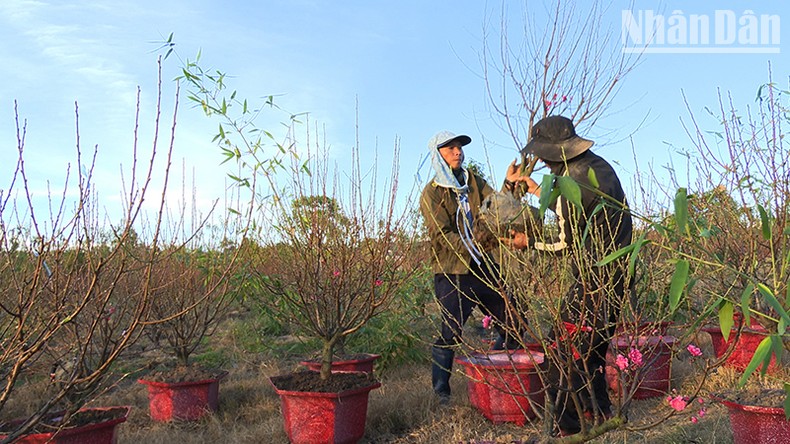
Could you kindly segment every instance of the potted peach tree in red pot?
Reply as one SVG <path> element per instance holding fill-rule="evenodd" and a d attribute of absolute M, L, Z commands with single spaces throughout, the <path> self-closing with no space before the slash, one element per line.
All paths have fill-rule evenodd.
<path fill-rule="evenodd" d="M 730 105 L 721 102 L 718 123 L 723 126 L 714 143 L 696 123 L 692 130 L 696 137 L 692 155 L 698 162 L 698 175 L 703 191 L 688 194 L 685 188 L 678 189 L 675 199 L 676 240 L 654 239 L 656 245 L 671 255 L 676 267 L 674 279 L 690 290 L 670 295 L 671 309 L 693 303 L 698 305 L 689 331 L 704 331 L 712 335 L 715 360 L 703 370 L 704 377 L 715 377 L 711 370 L 719 366 L 730 367 L 734 376 L 729 388 L 711 394 L 728 408 L 735 443 L 786 442 L 790 432 L 790 381 L 778 365 L 788 337 L 787 327 L 790 323 L 790 289 L 787 278 L 790 265 L 790 182 L 785 162 L 790 152 L 786 135 L 787 103 L 772 82 L 758 89 L 758 106 L 744 116 Z M 718 325 L 699 328 L 717 317 Z M 750 347 L 745 350 L 743 340 L 752 335 Z M 692 354 L 702 356 L 702 350 L 689 348 Z"/>
<path fill-rule="evenodd" d="M 363 437 L 369 392 L 381 385 L 372 374 L 355 372 L 331 372 L 337 346 L 386 308 L 393 295 L 416 271 L 409 259 L 415 242 L 409 200 L 398 195 L 398 148 L 394 148 L 391 175 L 385 178 L 383 190 L 376 174 L 376 164 L 362 170 L 359 143 L 346 152 L 348 171 L 334 168 L 326 145 L 311 150 L 309 130 L 302 141 L 296 135 L 297 115 L 291 115 L 284 142 L 280 143 L 271 132 L 256 128 L 254 122 L 261 110 L 249 106 L 248 102 L 225 90 L 224 74 L 205 70 L 196 62 L 186 62 L 182 78 L 188 85 L 190 99 L 201 106 L 206 115 L 219 117 L 222 121 L 215 139 L 227 162 L 235 159 L 239 169 L 227 175 L 241 188 L 250 192 L 250 206 L 243 210 L 252 221 L 252 229 L 245 232 L 245 265 L 250 268 L 250 282 L 265 308 L 298 334 L 321 340 L 320 371 L 308 370 L 272 377 L 271 381 L 281 398 L 286 431 L 292 443 L 355 442 Z M 274 111 L 279 110 L 271 97 L 263 106 Z"/>
<path fill-rule="evenodd" d="M 357 442 L 364 434 L 368 393 L 381 385 L 370 373 L 332 372 L 338 346 L 385 308 L 398 289 L 414 274 L 415 270 L 408 267 L 412 241 L 404 235 L 408 220 L 408 214 L 398 214 L 395 208 L 396 184 L 387 189 L 384 205 L 376 202 L 376 194 L 367 194 L 371 187 L 362 180 L 354 149 L 355 167 L 347 181 L 339 181 L 339 175 L 329 176 L 326 167 L 327 153 L 323 152 L 310 161 L 312 176 L 293 170 L 292 182 L 281 188 L 266 222 L 258 225 L 268 227 L 255 241 L 263 246 L 255 263 L 262 298 L 276 298 L 281 303 L 268 305 L 271 311 L 303 335 L 321 339 L 320 371 L 308 370 L 272 377 L 271 381 L 281 398 L 286 431 L 291 442 Z M 341 189 L 349 190 L 347 195 L 339 194 Z M 311 426 L 305 427 L 304 422 L 309 419 Z"/>
<path fill-rule="evenodd" d="M 194 364 L 189 358 L 203 344 L 203 340 L 214 333 L 223 320 L 233 297 L 228 289 L 232 281 L 230 274 L 234 263 L 236 250 L 201 249 L 197 248 L 182 254 L 172 253 L 162 260 L 159 272 L 152 277 L 157 289 L 156 297 L 150 307 L 152 320 L 146 329 L 149 337 L 156 345 L 164 340 L 166 348 L 172 351 L 175 361 L 163 365 L 138 380 L 148 388 L 150 417 L 156 421 L 169 421 L 173 420 L 194 421 L 217 409 L 219 404 L 219 383 L 227 374 L 225 370 Z"/>

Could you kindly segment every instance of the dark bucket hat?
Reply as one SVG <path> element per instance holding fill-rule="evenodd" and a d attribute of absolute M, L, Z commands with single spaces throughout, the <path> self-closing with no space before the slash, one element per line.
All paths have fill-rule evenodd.
<path fill-rule="evenodd" d="M 554 162 L 564 162 L 572 159 L 587 151 L 595 142 L 577 136 L 572 120 L 562 116 L 551 116 L 540 120 L 532 128 L 530 140 L 520 152 L 534 155 L 541 159 Z"/>

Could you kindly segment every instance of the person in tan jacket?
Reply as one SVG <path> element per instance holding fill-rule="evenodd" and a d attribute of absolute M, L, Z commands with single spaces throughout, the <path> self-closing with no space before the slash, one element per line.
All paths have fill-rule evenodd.
<path fill-rule="evenodd" d="M 432 388 L 442 404 L 448 403 L 451 395 L 449 380 L 454 354 L 453 347 L 459 344 L 463 327 L 475 307 L 479 308 L 485 316 L 492 316 L 494 328 L 501 334 L 495 348 L 505 348 L 506 344 L 506 306 L 504 293 L 495 264 L 485 258 L 472 234 L 473 221 L 479 215 L 481 204 L 494 190 L 485 180 L 463 166 L 464 158 L 463 147 L 472 142 L 468 135 L 457 135 L 448 131 L 441 131 L 431 138 L 428 144 L 435 176 L 423 189 L 420 201 L 420 210 L 429 234 L 433 259 L 432 263 L 435 296 L 442 310 L 441 332 L 432 349 Z M 515 179 L 519 173 L 514 161 L 508 168 L 504 189 L 513 192 Z"/>

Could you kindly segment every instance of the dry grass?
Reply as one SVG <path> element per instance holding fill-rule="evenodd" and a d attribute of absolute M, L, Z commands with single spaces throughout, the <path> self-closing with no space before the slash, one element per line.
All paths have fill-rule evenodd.
<path fill-rule="evenodd" d="M 221 348 L 229 359 L 226 368 L 230 373 L 220 384 L 220 406 L 218 412 L 197 423 L 164 424 L 151 421 L 149 417 L 146 387 L 130 378 L 96 400 L 94 405 L 132 405 L 132 410 L 127 421 L 119 427 L 119 443 L 171 444 L 206 443 L 261 443 L 274 444 L 287 442 L 282 423 L 279 400 L 267 377 L 294 369 L 299 356 L 277 359 L 269 352 L 251 353 L 238 346 L 238 338 L 227 335 L 212 339 L 212 349 Z M 503 443 L 524 442 L 538 435 L 539 422 L 521 427 L 509 424 L 492 424 L 469 405 L 464 377 L 457 374 L 452 378 L 453 398 L 450 406 L 438 407 L 430 388 L 429 364 L 403 365 L 384 374 L 382 387 L 371 392 L 366 433 L 363 443 Z M 599 443 L 731 443 L 732 439 L 725 407 L 709 404 L 707 415 L 696 425 L 690 421 L 690 413 L 672 418 L 655 427 L 645 430 L 634 430 L 656 418 L 656 411 L 666 411 L 666 400 L 660 398 L 634 402 L 630 409 L 628 429 L 610 433 L 592 442 Z M 673 363 L 673 386 L 681 393 L 690 389 L 694 380 L 694 370 L 689 363 L 676 359 Z M 703 395 L 732 385 L 738 375 L 721 370 L 707 381 Z M 703 349 L 712 354 L 709 343 L 702 343 Z M 15 408 L 23 409 L 21 401 Z M 148 353 L 144 359 L 152 359 Z"/>

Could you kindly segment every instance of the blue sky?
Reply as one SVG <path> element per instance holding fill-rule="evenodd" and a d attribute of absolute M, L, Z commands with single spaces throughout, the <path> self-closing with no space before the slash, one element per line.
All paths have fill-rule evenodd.
<path fill-rule="evenodd" d="M 178 0 L 118 2 L 114 0 L 3 0 L 0 4 L 0 142 L 0 188 L 6 188 L 16 160 L 13 103 L 18 100 L 19 114 L 27 123 L 27 164 L 33 187 L 41 196 L 48 180 L 59 190 L 67 164 L 74 161 L 75 132 L 74 103 L 79 102 L 80 141 L 85 153 L 98 144 L 99 157 L 95 183 L 109 208 L 117 198 L 121 164 L 127 169 L 131 161 L 136 87 L 142 90 L 140 148 L 150 147 L 156 81 L 156 44 L 173 32 L 179 56 L 192 59 L 200 49 L 204 66 L 220 69 L 230 75 L 229 86 L 253 102 L 272 93 L 288 112 L 310 112 L 310 120 L 325 126 L 327 139 L 342 164 L 355 140 L 355 108 L 358 102 L 360 140 L 363 152 L 388 153 L 399 139 L 403 188 L 428 178 L 428 171 L 414 179 L 429 138 L 442 128 L 472 136 L 466 157 L 493 165 L 495 178 L 500 181 L 506 165 L 516 157 L 518 147 L 495 125 L 489 112 L 479 63 L 484 29 L 497 29 L 501 3 L 476 1 L 241 1 Z M 674 152 L 690 144 L 679 121 L 689 117 L 680 91 L 685 91 L 691 110 L 701 116 L 705 107 L 716 107 L 717 91 L 731 91 L 738 106 L 753 104 L 758 86 L 766 81 L 769 61 L 776 81 L 787 88 L 790 71 L 790 5 L 779 1 L 639 1 L 638 9 L 669 13 L 713 15 L 716 9 L 777 15 L 784 20 L 779 54 L 645 54 L 636 69 L 627 76 L 611 109 L 615 111 L 583 134 L 595 139 L 598 134 L 618 133 L 594 149 L 617 164 L 627 184 L 636 170 L 633 159 L 660 172 L 666 162 L 684 163 Z M 225 184 L 219 151 L 210 141 L 218 122 L 207 120 L 181 96 L 174 160 L 180 176 L 181 164 L 197 177 L 198 201 L 203 205 L 222 195 Z M 172 56 L 164 63 L 163 134 L 168 132 L 179 61 Z M 622 10 L 631 6 L 630 1 L 614 0 L 603 18 L 619 39 Z M 528 8 L 542 8 L 543 1 L 527 1 Z M 276 122 L 260 121 L 259 125 L 277 127 Z M 716 122 L 702 119 L 713 130 Z M 509 8 L 520 3 L 506 0 Z"/>

